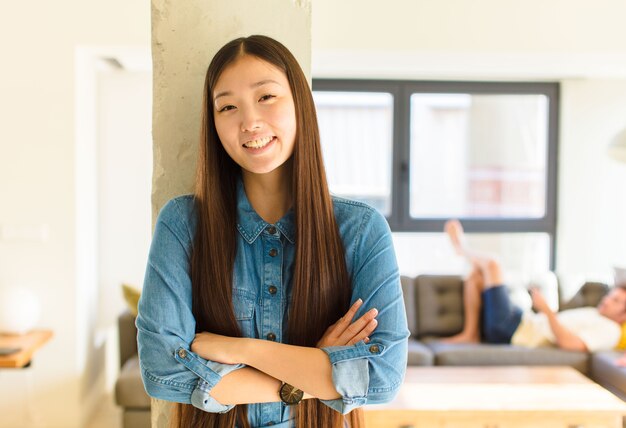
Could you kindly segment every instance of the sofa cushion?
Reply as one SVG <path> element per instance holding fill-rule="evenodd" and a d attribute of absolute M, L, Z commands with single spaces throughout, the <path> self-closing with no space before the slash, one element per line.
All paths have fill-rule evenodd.
<path fill-rule="evenodd" d="M 624 353 L 613 351 L 601 351 L 593 354 L 591 358 L 591 377 L 598 383 L 615 394 L 623 400 L 626 400 L 626 368 L 615 365 L 615 360 L 620 357 Z"/>
<path fill-rule="evenodd" d="M 138 356 L 136 355 L 127 360 L 121 369 L 120 374 L 116 382 L 115 389 L 115 393 L 116 403 L 121 406 L 127 408 L 134 408 L 138 409 L 145 408 L 150 408 L 150 399 L 145 390 L 142 381 L 140 371 Z"/>
<path fill-rule="evenodd" d="M 492 365 L 496 366 L 513 365 L 544 366 L 560 365 L 571 366 L 586 375 L 589 370 L 589 354 L 582 352 L 566 351 L 551 347 L 529 348 L 510 345 L 470 344 L 452 344 L 433 341 L 425 343 L 434 352 L 436 365 L 461 366 L 479 366 Z"/>
<path fill-rule="evenodd" d="M 569 301 L 561 303 L 560 310 L 584 307 L 589 306 L 597 306 L 604 295 L 610 290 L 607 284 L 596 282 L 586 282 Z"/>
<path fill-rule="evenodd" d="M 135 324 L 135 317 L 127 310 L 118 316 L 119 353 L 120 359 L 120 368 L 123 367 L 127 360 L 132 357 L 137 355 L 138 351 L 137 344 L 137 330 Z"/>
<path fill-rule="evenodd" d="M 420 342 L 414 339 L 409 338 L 408 343 L 408 354 L 407 365 L 412 366 L 429 366 L 433 365 L 434 361 L 434 356 L 432 351 L 427 346 Z"/>
<path fill-rule="evenodd" d="M 413 336 L 417 335 L 418 331 L 418 327 L 416 323 L 416 318 L 415 309 L 416 305 L 415 294 L 414 279 L 410 277 L 405 276 L 401 276 L 401 283 L 407 319 L 408 328 L 410 332 Z"/>
<path fill-rule="evenodd" d="M 460 332 L 463 326 L 463 281 L 460 276 L 444 275 L 420 275 L 414 280 L 416 308 L 415 312 L 417 331 L 414 335 L 418 338 L 425 336 L 448 336 Z"/>
<path fill-rule="evenodd" d="M 138 304 L 141 294 L 141 290 L 132 285 L 123 283 L 122 286 L 122 293 L 129 312 L 135 317 L 138 315 Z"/>

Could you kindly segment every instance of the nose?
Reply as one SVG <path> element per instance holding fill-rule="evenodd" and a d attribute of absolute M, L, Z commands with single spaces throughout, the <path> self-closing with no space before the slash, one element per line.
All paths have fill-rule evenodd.
<path fill-rule="evenodd" d="M 248 107 L 243 109 L 241 117 L 241 132 L 251 132 L 257 130 L 261 128 L 261 121 L 257 111 L 254 107 Z"/>

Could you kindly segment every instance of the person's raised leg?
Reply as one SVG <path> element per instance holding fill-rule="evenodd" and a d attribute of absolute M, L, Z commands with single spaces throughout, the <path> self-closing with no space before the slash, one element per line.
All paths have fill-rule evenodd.
<path fill-rule="evenodd" d="M 484 279 L 484 285 L 483 289 L 492 288 L 490 287 L 504 285 L 503 272 L 500 263 L 494 258 L 484 258 L 479 261 L 478 265 Z"/>
<path fill-rule="evenodd" d="M 464 230 L 460 222 L 455 219 L 447 221 L 444 226 L 444 230 L 448 236 L 457 254 L 463 256 L 472 264 L 473 268 L 479 270 L 482 275 L 484 280 L 484 284 L 483 288 L 488 288 L 497 285 L 503 285 L 503 275 L 501 265 L 494 256 L 489 254 L 479 252 L 468 247 L 465 240 Z"/>
<path fill-rule="evenodd" d="M 464 327 L 461 333 L 443 340 L 449 343 L 471 343 L 480 342 L 481 336 L 481 311 L 483 307 L 482 296 L 483 291 L 490 288 L 503 285 L 503 272 L 500 264 L 494 256 L 473 250 L 467 246 L 462 225 L 458 220 L 448 220 L 445 225 L 444 229 L 457 253 L 467 258 L 473 268 L 464 283 Z"/>
<path fill-rule="evenodd" d="M 467 257 L 467 248 L 464 237 L 464 231 L 462 226 L 460 222 L 455 219 L 451 219 L 446 222 L 444 226 L 444 231 L 449 237 L 454 248 L 456 253 L 459 255 Z"/>
<path fill-rule="evenodd" d="M 468 277 L 464 280 L 463 291 L 464 319 L 463 330 L 459 333 L 453 336 L 442 339 L 442 342 L 449 343 L 480 343 L 480 316 L 482 304 L 481 298 L 481 294 L 484 284 L 484 280 L 480 270 L 474 268 Z"/>
<path fill-rule="evenodd" d="M 504 286 L 503 272 L 501 266 L 496 257 L 470 249 L 465 242 L 463 227 L 457 220 L 450 220 L 445 224 L 445 229 L 457 253 L 467 258 L 472 265 L 473 271 L 478 271 L 482 279 L 481 290 L 477 299 L 481 303 L 479 312 L 482 317 L 482 328 L 480 332 L 483 341 L 490 343 L 509 343 L 512 336 L 519 325 L 521 318 L 521 310 L 512 303 Z M 473 336 L 465 330 L 458 337 L 450 338 L 456 341 L 467 341 L 468 335 L 471 339 Z M 470 333 L 472 328 L 473 319 L 466 316 L 466 321 L 470 326 Z M 469 293 L 465 298 L 470 299 Z M 474 305 L 467 302 L 468 306 Z M 481 322 L 480 317 L 477 323 Z"/>

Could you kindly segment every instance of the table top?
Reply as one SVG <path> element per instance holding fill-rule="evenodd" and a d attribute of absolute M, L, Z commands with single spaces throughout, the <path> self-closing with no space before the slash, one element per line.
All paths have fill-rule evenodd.
<path fill-rule="evenodd" d="M 14 335 L 0 334 L 0 347 L 16 348 L 20 348 L 20 351 L 6 356 L 0 356 L 0 368 L 21 368 L 27 365 L 30 361 L 34 353 L 48 341 L 49 341 L 53 334 L 51 330 L 36 330 L 20 335 Z"/>
<path fill-rule="evenodd" d="M 428 411 L 530 411 L 553 410 L 576 411 L 618 411 L 626 414 L 626 404 L 621 400 L 571 367 L 554 366 L 546 367 L 542 366 L 456 367 L 439 366 L 435 367 L 409 367 L 403 384 L 397 396 L 392 402 L 381 405 L 367 405 L 368 410 L 406 409 Z"/>

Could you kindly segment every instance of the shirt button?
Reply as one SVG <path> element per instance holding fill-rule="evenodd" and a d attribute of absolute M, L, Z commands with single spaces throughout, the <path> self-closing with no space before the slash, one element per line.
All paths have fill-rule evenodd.
<path fill-rule="evenodd" d="M 278 251 L 274 248 L 273 248 L 269 251 L 269 255 L 272 257 L 275 257 L 278 253 Z"/>
<path fill-rule="evenodd" d="M 267 339 L 271 341 L 275 341 L 276 339 L 276 335 L 274 333 L 270 333 L 266 336 L 267 338 Z"/>
<path fill-rule="evenodd" d="M 272 285 L 268 289 L 269 293 L 273 295 L 276 294 L 277 290 L 277 287 L 276 287 Z"/>
<path fill-rule="evenodd" d="M 187 353 L 184 349 L 180 349 L 178 352 L 178 354 L 180 358 L 185 359 L 187 355 Z"/>
<path fill-rule="evenodd" d="M 268 229 L 268 233 L 272 235 L 276 234 L 277 229 L 275 228 L 277 227 L 271 226 Z"/>
<path fill-rule="evenodd" d="M 369 351 L 372 353 L 379 353 L 380 350 L 378 345 L 372 345 L 371 347 L 370 345 Z"/>

